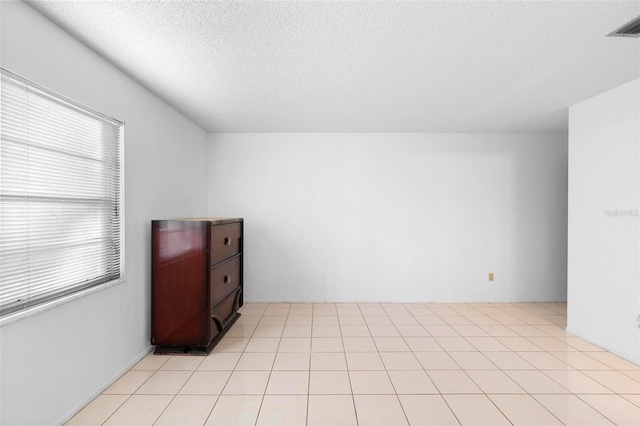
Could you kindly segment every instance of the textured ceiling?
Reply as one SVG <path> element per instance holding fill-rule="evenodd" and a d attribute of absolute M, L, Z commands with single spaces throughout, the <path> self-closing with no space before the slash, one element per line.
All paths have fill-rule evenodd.
<path fill-rule="evenodd" d="M 214 132 L 562 132 L 567 130 L 567 107 L 640 76 L 640 40 L 604 36 L 640 14 L 640 1 L 246 1 L 242 2 L 183 1 L 28 1 L 37 9 L 205 129 Z"/>

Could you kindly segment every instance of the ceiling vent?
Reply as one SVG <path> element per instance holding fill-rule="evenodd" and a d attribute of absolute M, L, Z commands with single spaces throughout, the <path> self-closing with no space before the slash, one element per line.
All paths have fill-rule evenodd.
<path fill-rule="evenodd" d="M 614 37 L 632 37 L 636 38 L 640 37 L 640 16 L 639 16 L 608 35 Z"/>

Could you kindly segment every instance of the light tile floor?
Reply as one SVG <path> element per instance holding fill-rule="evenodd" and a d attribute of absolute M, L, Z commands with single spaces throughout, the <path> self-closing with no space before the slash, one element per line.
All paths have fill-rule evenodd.
<path fill-rule="evenodd" d="M 567 305 L 559 303 L 408 304 L 356 304 L 246 303 L 239 320 L 208 357 L 148 355 L 70 420 L 67 424 L 246 425 L 481 425 L 520 424 L 537 425 L 582 424 L 611 425 L 640 425 L 640 367 L 564 332 Z"/>

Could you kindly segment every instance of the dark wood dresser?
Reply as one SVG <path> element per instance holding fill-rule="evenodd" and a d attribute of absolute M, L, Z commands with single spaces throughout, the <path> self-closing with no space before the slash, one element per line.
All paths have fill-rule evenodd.
<path fill-rule="evenodd" d="M 237 311 L 243 303 L 243 218 L 197 218 L 195 219 L 163 220 L 152 220 L 152 276 L 151 343 L 156 346 L 156 354 L 177 353 L 204 354 L 209 353 L 240 315 Z"/>

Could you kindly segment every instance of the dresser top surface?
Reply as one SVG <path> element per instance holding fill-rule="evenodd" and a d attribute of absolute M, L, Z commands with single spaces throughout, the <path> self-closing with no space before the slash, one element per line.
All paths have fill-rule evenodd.
<path fill-rule="evenodd" d="M 213 225 L 218 225 L 232 223 L 243 222 L 243 218 L 225 217 L 198 217 L 196 218 L 183 218 L 160 220 L 155 220 L 152 222 L 168 222 L 172 221 L 179 222 L 209 222 Z"/>

